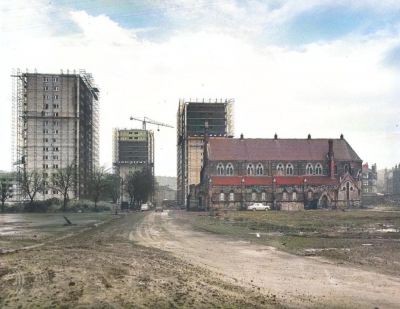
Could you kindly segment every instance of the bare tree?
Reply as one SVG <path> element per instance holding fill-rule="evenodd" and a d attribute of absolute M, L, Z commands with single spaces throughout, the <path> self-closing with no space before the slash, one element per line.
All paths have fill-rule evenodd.
<path fill-rule="evenodd" d="M 105 193 L 104 191 L 104 196 L 112 199 L 113 203 L 117 203 L 117 202 L 120 197 L 121 178 L 117 175 L 113 174 L 106 174 L 105 179 L 106 177 L 107 188 Z"/>
<path fill-rule="evenodd" d="M 95 169 L 91 176 L 91 178 L 89 184 L 89 194 L 91 198 L 95 204 L 95 210 L 97 210 L 97 204 L 101 197 L 107 187 L 106 176 L 106 170 L 103 166 L 99 168 Z"/>
<path fill-rule="evenodd" d="M 76 164 L 72 163 L 71 164 L 64 168 L 58 169 L 56 173 L 52 175 L 51 187 L 55 190 L 59 191 L 63 197 L 63 211 L 65 211 L 69 200 L 69 193 L 75 184 L 75 174 L 76 170 L 75 165 Z"/>
<path fill-rule="evenodd" d="M 136 177 L 136 173 L 129 173 L 126 178 L 125 183 L 125 190 L 129 197 L 129 201 L 130 207 L 133 207 L 133 204 L 135 195 Z"/>
<path fill-rule="evenodd" d="M 41 174 L 36 170 L 33 170 L 29 172 L 24 167 L 21 182 L 21 187 L 23 195 L 28 197 L 30 201 L 29 205 L 32 206 L 36 195 L 38 192 L 42 191 L 43 187 L 43 178 Z"/>
<path fill-rule="evenodd" d="M 126 179 L 126 185 L 125 189 L 128 194 L 130 198 L 130 204 L 133 205 L 133 202 L 140 203 L 148 200 L 151 195 L 154 191 L 154 178 L 150 170 L 151 169 L 143 169 L 132 174 L 131 172 Z"/>
<path fill-rule="evenodd" d="M 12 192 L 11 187 L 12 189 L 12 182 L 9 180 L 11 179 L 3 178 L 5 179 L 1 179 L 0 185 L 1 193 L 1 212 L 4 212 L 5 201 L 10 198 L 12 197 Z"/>

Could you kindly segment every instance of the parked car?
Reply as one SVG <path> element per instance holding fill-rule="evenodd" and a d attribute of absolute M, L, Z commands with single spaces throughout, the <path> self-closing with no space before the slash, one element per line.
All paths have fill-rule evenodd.
<path fill-rule="evenodd" d="M 260 210 L 265 211 L 270 210 L 270 206 L 262 204 L 263 203 L 254 203 L 250 205 L 247 208 L 247 210 L 250 210 L 255 211 Z"/>
<path fill-rule="evenodd" d="M 139 210 L 144 211 L 148 211 L 150 208 L 148 204 L 146 203 L 145 203 L 141 205 L 141 209 Z"/>
<path fill-rule="evenodd" d="M 155 212 L 163 212 L 163 207 L 161 206 L 156 206 L 155 208 Z"/>

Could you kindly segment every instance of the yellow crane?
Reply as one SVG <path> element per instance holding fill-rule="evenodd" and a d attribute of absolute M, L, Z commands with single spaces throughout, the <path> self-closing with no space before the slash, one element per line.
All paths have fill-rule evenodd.
<path fill-rule="evenodd" d="M 134 120 L 142 122 L 142 129 L 145 130 L 146 130 L 146 125 L 147 123 L 157 125 L 157 131 L 161 130 L 158 128 L 161 126 L 172 128 L 174 127 L 168 124 L 156 121 L 151 119 L 147 117 L 143 117 L 143 119 L 138 118 L 130 116 L 130 120 Z"/>

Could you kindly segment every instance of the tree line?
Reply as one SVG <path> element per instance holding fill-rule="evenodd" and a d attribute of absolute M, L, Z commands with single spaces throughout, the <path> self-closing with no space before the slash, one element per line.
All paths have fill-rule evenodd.
<path fill-rule="evenodd" d="M 154 191 L 154 177 L 149 169 L 145 169 L 130 173 L 122 180 L 118 175 L 111 173 L 103 167 L 95 168 L 86 183 L 86 192 L 80 197 L 89 199 L 93 201 L 95 211 L 99 201 L 112 201 L 115 205 L 125 193 L 129 198 L 129 203 L 132 209 L 136 205 L 147 201 Z M 37 170 L 28 171 L 24 169 L 18 175 L 17 180 L 20 186 L 22 195 L 27 201 L 28 208 L 35 211 L 35 202 L 39 194 L 43 193 L 47 190 L 52 190 L 58 193 L 62 198 L 62 210 L 66 211 L 70 198 L 70 194 L 74 191 L 77 184 L 76 167 L 74 162 L 66 167 L 58 169 L 48 178 L 44 174 Z M 7 180 L 0 179 L 1 191 L 1 211 L 4 212 L 4 204 L 6 200 L 12 198 L 9 179 Z"/>

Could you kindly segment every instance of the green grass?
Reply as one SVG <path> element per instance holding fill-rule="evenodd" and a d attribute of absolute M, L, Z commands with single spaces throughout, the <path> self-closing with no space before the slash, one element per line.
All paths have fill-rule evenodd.
<path fill-rule="evenodd" d="M 400 212 L 393 211 L 391 212 L 367 210 L 332 211 L 320 210 L 291 212 L 276 211 L 264 212 L 228 212 L 216 217 L 211 217 L 204 215 L 188 216 L 195 228 L 205 231 L 275 247 L 284 251 L 300 255 L 317 255 L 334 259 L 340 262 L 349 262 L 353 264 L 367 266 L 383 272 L 387 272 L 400 275 Z M 395 232 L 388 232 L 388 229 L 398 230 Z M 256 233 L 260 233 L 260 238 L 256 237 Z"/>

